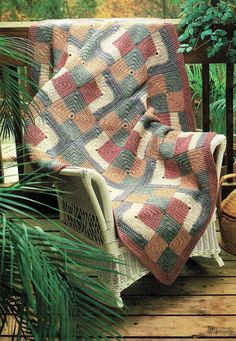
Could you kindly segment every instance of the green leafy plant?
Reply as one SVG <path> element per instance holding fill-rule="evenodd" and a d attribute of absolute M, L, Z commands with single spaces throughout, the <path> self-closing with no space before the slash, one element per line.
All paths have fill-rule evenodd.
<path fill-rule="evenodd" d="M 96 12 L 97 1 L 93 0 L 59 0 L 55 1 L 47 0 L 42 1 L 34 0 L 5 0 L 0 6 L 0 11 L 2 19 L 6 21 L 9 20 L 13 21 L 26 20 L 37 20 L 54 19 L 69 18 L 67 17 L 75 18 L 94 17 Z"/>
<path fill-rule="evenodd" d="M 183 12 L 184 18 L 180 21 L 179 28 L 184 31 L 179 37 L 180 44 L 179 52 L 186 52 L 188 53 L 206 45 L 207 49 L 207 54 L 209 58 L 215 55 L 224 48 L 229 62 L 236 62 L 236 30 L 226 30 L 225 27 L 236 24 L 236 9 L 235 0 L 227 0 L 223 1 L 219 0 L 202 0 L 198 1 L 192 0 L 186 0 L 183 5 Z"/>
<path fill-rule="evenodd" d="M 180 7 L 179 5 L 181 1 L 182 0 L 143 0 L 140 4 L 140 5 L 143 10 L 144 15 L 147 15 L 152 17 L 171 18 L 175 18 L 179 15 L 180 11 Z"/>
<path fill-rule="evenodd" d="M 28 85 L 33 85 L 31 81 L 27 77 L 23 69 L 21 67 L 20 73 L 14 65 L 15 60 L 25 65 L 31 65 L 34 63 L 31 51 L 30 42 L 24 39 L 18 38 L 11 38 L 0 36 L 0 74 L 1 78 L 0 87 L 0 98 L 2 98 L 0 105 L 0 136 L 2 140 L 8 138 L 12 135 L 17 138 L 16 134 L 25 127 L 26 118 L 32 117 L 28 108 L 28 104 L 32 99 L 29 93 L 26 89 Z M 10 56 L 11 61 L 7 60 Z"/>
<path fill-rule="evenodd" d="M 210 119 L 211 129 L 216 132 L 226 134 L 226 123 L 225 119 L 226 107 L 225 90 L 226 68 L 224 64 L 210 64 Z M 195 108 L 195 112 L 197 120 L 198 127 L 201 128 L 201 123 L 202 89 L 202 66 L 199 64 L 194 64 L 192 65 L 186 65 L 190 86 L 192 90 L 192 98 L 193 104 Z M 236 96 L 234 96 L 234 112 L 236 112 Z M 236 84 L 236 78 L 235 81 Z"/>
<path fill-rule="evenodd" d="M 102 250 L 86 245 L 75 236 L 70 234 L 43 213 L 43 208 L 50 210 L 54 209 L 50 205 L 38 202 L 32 197 L 21 195 L 27 191 L 46 194 L 50 200 L 57 194 L 52 187 L 44 187 L 42 180 L 42 173 L 38 172 L 24 174 L 21 181 L 8 186 L 0 185 L 0 335 L 7 322 L 7 316 L 12 314 L 16 323 L 17 341 L 21 338 L 39 341 L 53 341 L 57 339 L 64 341 L 89 340 L 107 340 L 111 337 L 121 337 L 118 331 L 119 327 L 118 321 L 123 318 L 120 313 L 107 306 L 114 298 L 111 292 L 94 277 L 89 276 L 87 272 L 106 271 L 111 271 L 107 265 L 117 261 Z M 1 84 L 3 99 L 0 109 L 1 124 L 0 135 L 1 140 L 25 126 L 25 118 L 31 118 L 27 103 L 32 99 L 27 90 L 27 86 L 32 84 L 25 74 L 17 72 L 14 66 L 5 61 L 2 57 L 10 57 L 30 66 L 33 62 L 30 53 L 30 46 L 21 40 L 4 37 L 0 37 L 0 52 L 1 62 L 0 69 L 4 80 Z M 52 226 L 63 233 L 63 237 L 57 233 L 43 232 L 48 226 Z M 44 218 L 44 225 L 42 230 L 41 220 L 35 217 Z M 37 203 L 38 209 L 34 208 Z"/>
<path fill-rule="evenodd" d="M 22 199 L 21 190 L 45 191 L 49 196 L 54 195 L 53 190 L 40 186 L 39 179 L 40 174 L 30 174 L 23 182 L 14 184 L 9 187 L 0 187 L 0 312 L 1 330 L 5 326 L 7 314 L 13 315 L 17 324 L 18 336 L 31 336 L 35 341 L 50 340 L 58 340 L 99 339 L 108 340 L 108 335 L 113 337 L 120 336 L 117 330 L 119 325 L 117 321 L 121 318 L 120 314 L 105 305 L 113 298 L 112 293 L 94 278 L 87 275 L 85 270 L 100 271 L 107 271 L 105 264 L 116 261 L 103 251 L 85 244 L 73 235 L 70 235 L 57 224 L 49 219 L 39 211 L 32 208 L 33 200 L 28 198 Z M 36 226 L 42 224 L 35 214 L 39 217 L 46 219 L 46 223 L 67 235 L 67 238 L 54 233 L 45 232 L 40 228 L 30 226 L 27 222 L 30 218 Z M 51 207 L 44 204 L 49 209 Z M 101 299 L 105 303 L 100 303 Z"/>

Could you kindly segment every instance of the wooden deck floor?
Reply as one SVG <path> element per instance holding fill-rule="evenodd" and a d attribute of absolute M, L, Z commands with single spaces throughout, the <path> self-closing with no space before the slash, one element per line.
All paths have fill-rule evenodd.
<path fill-rule="evenodd" d="M 223 251 L 222 254 L 226 266 L 219 268 L 213 260 L 199 258 L 194 260 L 190 260 L 175 283 L 169 287 L 162 285 L 149 274 L 124 291 L 123 296 L 124 301 L 128 315 L 129 321 L 125 326 L 126 332 L 124 336 L 129 340 L 196 340 L 200 339 L 209 340 L 226 340 L 236 339 L 236 257 L 230 255 Z M 13 328 L 10 323 L 8 330 L 6 329 L 0 339 L 2 341 L 10 341 Z"/>
<path fill-rule="evenodd" d="M 150 274 L 145 277 L 124 292 L 124 300 L 127 306 L 130 324 L 126 326 L 127 331 L 126 335 L 129 340 L 171 340 L 214 339 L 228 340 L 236 338 L 236 257 L 230 256 L 225 253 L 224 257 L 226 265 L 222 268 L 214 267 L 212 261 L 200 259 L 196 261 L 189 261 L 186 265 L 181 275 L 171 287 L 167 287 L 158 283 Z"/>

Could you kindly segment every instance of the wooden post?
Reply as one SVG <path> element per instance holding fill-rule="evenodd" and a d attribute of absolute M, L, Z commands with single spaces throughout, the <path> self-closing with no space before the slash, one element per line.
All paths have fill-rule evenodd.
<path fill-rule="evenodd" d="M 233 173 L 233 123 L 234 125 L 233 118 L 233 102 L 234 80 L 234 63 L 230 63 L 226 64 L 226 132 L 227 138 L 226 157 L 227 169 L 227 173 Z"/>
<path fill-rule="evenodd" d="M 23 136 L 20 115 L 21 117 L 20 107 L 19 102 L 20 104 L 20 96 L 17 90 L 16 90 L 15 97 L 16 98 L 12 99 L 15 103 L 17 107 L 17 112 L 14 113 L 15 118 L 14 125 L 14 134 L 16 147 L 17 163 L 19 178 L 21 180 L 24 174 L 24 165 L 23 140 Z M 16 72 L 17 72 L 17 66 L 9 66 L 9 68 L 10 68 Z M 16 83 L 16 89 L 17 89 L 17 85 L 18 79 L 14 76 L 13 79 Z"/>
<path fill-rule="evenodd" d="M 2 149 L 1 140 L 0 143 L 0 184 L 4 183 L 4 171 L 3 160 Z"/>
<path fill-rule="evenodd" d="M 202 90 L 203 110 L 203 131 L 205 132 L 209 132 L 210 130 L 210 85 L 209 69 L 209 65 L 208 63 L 204 63 L 203 65 L 202 63 Z"/>

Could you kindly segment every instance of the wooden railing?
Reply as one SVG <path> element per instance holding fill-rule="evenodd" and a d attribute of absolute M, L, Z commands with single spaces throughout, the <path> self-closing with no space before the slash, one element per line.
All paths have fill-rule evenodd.
<path fill-rule="evenodd" d="M 206 45 L 200 47 L 192 53 L 184 55 L 185 63 L 190 64 L 202 64 L 202 94 L 203 108 L 202 123 L 203 131 L 210 131 L 210 88 L 209 65 L 212 63 L 222 63 L 226 64 L 226 94 L 225 92 L 226 100 L 226 130 L 227 142 L 226 159 L 227 173 L 233 173 L 233 143 L 234 125 L 233 118 L 234 114 L 233 109 L 234 77 L 234 64 L 227 62 L 224 51 L 209 59 L 206 54 Z M 28 34 L 28 29 L 32 22 L 5 22 L 0 24 L 0 35 L 4 35 L 12 37 L 16 37 L 27 38 Z M 179 21 L 176 19 L 166 20 L 171 21 L 177 28 Z M 226 28 L 232 32 L 236 29 L 234 25 Z M 12 60 L 15 66 L 22 66 L 22 64 Z"/>

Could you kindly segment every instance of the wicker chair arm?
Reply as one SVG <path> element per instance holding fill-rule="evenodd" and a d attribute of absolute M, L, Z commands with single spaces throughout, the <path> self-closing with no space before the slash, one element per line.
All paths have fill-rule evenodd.
<path fill-rule="evenodd" d="M 211 151 L 214 156 L 215 156 L 216 164 L 216 168 L 218 180 L 220 179 L 221 169 L 224 155 L 226 147 L 226 138 L 225 136 L 221 134 L 218 134 L 212 139 L 211 144 Z"/>

